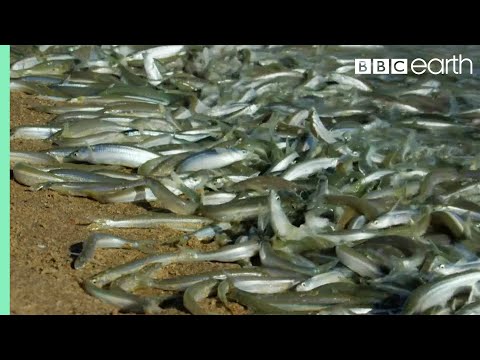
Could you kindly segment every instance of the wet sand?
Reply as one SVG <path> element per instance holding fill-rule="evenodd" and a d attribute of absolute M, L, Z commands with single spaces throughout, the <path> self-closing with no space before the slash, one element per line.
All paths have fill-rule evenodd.
<path fill-rule="evenodd" d="M 72 264 L 76 254 L 81 248 L 80 243 L 91 234 L 86 225 L 93 219 L 107 217 L 118 217 L 148 212 L 144 207 L 133 204 L 101 204 L 91 199 L 61 195 L 50 190 L 30 191 L 28 187 L 18 184 L 11 178 L 10 184 L 11 202 L 10 206 L 11 222 L 11 314 L 119 314 L 118 309 L 91 296 L 82 289 L 82 284 L 85 279 L 113 266 L 146 256 L 135 250 L 102 249 L 96 251 L 94 261 L 79 270 L 74 270 Z M 47 123 L 53 116 L 30 109 L 37 105 L 48 105 L 53 103 L 20 93 L 12 93 L 11 98 L 11 127 L 22 125 Z M 159 229 L 131 229 L 105 230 L 101 232 L 108 232 L 131 239 L 158 239 L 160 252 L 179 250 L 173 243 L 183 233 L 164 227 Z M 238 267 L 236 264 L 206 263 L 192 264 L 174 264 L 164 267 L 159 274 L 159 279 L 225 268 Z M 52 145 L 48 142 L 33 140 L 12 140 L 11 151 L 37 151 L 47 149 Z M 247 311 L 239 305 L 232 303 L 229 310 L 216 299 L 209 299 L 203 303 L 207 310 L 224 314 L 243 314 Z M 180 301 L 165 309 L 164 314 L 187 314 Z M 217 248 L 216 244 L 204 244 L 192 239 L 187 245 L 192 248 L 208 250 Z"/>

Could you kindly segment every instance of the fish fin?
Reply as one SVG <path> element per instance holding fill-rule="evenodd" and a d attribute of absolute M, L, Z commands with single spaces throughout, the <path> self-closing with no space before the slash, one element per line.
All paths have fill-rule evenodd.
<path fill-rule="evenodd" d="M 41 190 L 45 190 L 49 188 L 53 183 L 51 182 L 43 182 L 45 183 L 36 184 L 27 188 L 28 191 L 32 191 L 35 192 Z"/>
<path fill-rule="evenodd" d="M 233 242 L 231 238 L 226 234 L 225 233 L 221 233 L 219 234 L 215 234 L 214 238 L 214 242 L 220 245 L 220 246 L 224 246 L 225 245 Z"/>
<path fill-rule="evenodd" d="M 201 198 L 195 191 L 187 187 L 179 176 L 173 171 L 171 173 L 171 177 L 174 182 L 178 185 L 180 190 L 192 200 L 198 203 L 200 202 Z"/>
<path fill-rule="evenodd" d="M 88 151 L 89 155 L 89 158 L 93 160 L 94 154 L 93 149 L 91 145 L 87 145 L 86 147 Z"/>
<path fill-rule="evenodd" d="M 230 289 L 230 283 L 228 279 L 221 282 L 220 283 L 217 288 L 217 296 L 221 301 L 227 310 L 231 312 L 230 307 L 229 301 L 228 300 L 227 295 Z"/>
<path fill-rule="evenodd" d="M 470 210 L 467 214 L 466 219 L 463 224 L 464 224 L 464 234 L 466 238 L 467 239 L 471 240 L 472 238 L 472 228 L 474 225 L 472 219 L 471 213 Z"/>
<path fill-rule="evenodd" d="M 196 113 L 203 114 L 210 110 L 210 107 L 206 106 L 202 101 L 195 96 L 193 95 L 191 98 L 189 110 L 193 113 L 195 114 Z"/>
<path fill-rule="evenodd" d="M 258 217 L 257 224 L 259 231 L 264 232 L 270 223 L 270 214 L 268 213 L 264 214 L 259 214 Z"/>
<path fill-rule="evenodd" d="M 480 297 L 480 284 L 477 283 L 472 286 L 468 299 L 466 304 L 470 304 L 477 301 Z"/>
<path fill-rule="evenodd" d="M 395 211 L 400 204 L 401 204 L 403 199 L 401 198 L 404 196 L 401 196 L 395 203 L 390 210 L 391 211 Z"/>

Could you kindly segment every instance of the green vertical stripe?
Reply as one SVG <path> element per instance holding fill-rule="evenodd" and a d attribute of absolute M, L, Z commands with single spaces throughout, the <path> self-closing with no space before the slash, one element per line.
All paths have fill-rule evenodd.
<path fill-rule="evenodd" d="M 0 315 L 10 314 L 10 187 L 9 183 L 10 165 L 9 160 L 10 154 L 10 140 L 9 136 L 10 130 L 10 107 L 9 88 L 10 66 L 10 47 L 7 45 L 0 45 L 0 135 L 2 138 L 0 142 L 0 159 L 3 169 L 4 175 L 0 177 L 1 184 L 0 185 L 0 256 Z"/>

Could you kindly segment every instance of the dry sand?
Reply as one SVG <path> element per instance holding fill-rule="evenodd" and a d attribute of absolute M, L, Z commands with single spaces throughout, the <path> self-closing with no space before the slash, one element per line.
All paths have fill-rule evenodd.
<path fill-rule="evenodd" d="M 118 309 L 91 296 L 82 289 L 82 281 L 104 269 L 146 256 L 136 250 L 98 250 L 92 263 L 79 270 L 74 270 L 72 266 L 74 255 L 81 248 L 80 243 L 87 238 L 90 233 L 85 224 L 96 218 L 121 216 L 145 213 L 146 209 L 138 205 L 130 204 L 101 204 L 91 199 L 61 195 L 51 190 L 31 192 L 28 187 L 18 184 L 11 178 L 10 184 L 11 204 L 11 314 L 119 314 Z M 43 124 L 49 121 L 53 116 L 30 109 L 36 105 L 48 105 L 53 103 L 20 93 L 12 93 L 11 98 L 11 127 L 32 124 Z M 109 232 L 132 239 L 159 239 L 159 251 L 177 251 L 173 241 L 183 233 L 164 228 L 159 229 L 121 229 Z M 234 264 L 207 263 L 194 264 L 173 264 L 165 267 L 158 276 L 164 278 L 238 266 Z M 28 140 L 13 140 L 11 144 L 11 150 L 36 151 L 50 148 L 51 144 L 47 142 Z M 243 314 L 247 311 L 238 304 L 232 304 L 229 311 L 218 300 L 209 299 L 202 304 L 210 310 L 225 314 Z M 165 310 L 165 314 L 187 314 L 180 301 Z M 216 244 L 203 244 L 196 241 L 190 241 L 188 247 L 208 250 L 216 248 Z"/>

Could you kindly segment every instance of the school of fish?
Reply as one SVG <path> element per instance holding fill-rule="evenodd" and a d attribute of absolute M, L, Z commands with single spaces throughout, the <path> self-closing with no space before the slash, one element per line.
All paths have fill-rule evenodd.
<path fill-rule="evenodd" d="M 150 202 L 154 210 L 139 216 L 95 219 L 89 226 L 92 231 L 73 265 L 77 269 L 88 266 L 96 252 L 116 248 L 134 249 L 144 252 L 146 257 L 105 270 L 84 281 L 84 291 L 129 313 L 160 314 L 164 305 L 178 298 L 191 314 L 213 314 L 201 302 L 215 296 L 227 307 L 236 302 L 255 314 L 480 314 L 480 73 L 457 75 L 354 75 L 354 58 L 403 58 L 448 52 L 450 47 L 364 46 L 223 46 L 44 45 L 11 47 L 11 89 L 59 102 L 53 106 L 39 106 L 35 109 L 56 115 L 48 124 L 11 128 L 11 139 L 36 139 L 51 142 L 51 149 L 39 152 L 11 151 L 13 179 L 35 191 L 54 191 L 70 196 L 88 197 L 104 203 Z M 113 228 L 157 228 L 168 227 L 185 232 L 175 253 L 158 253 L 153 240 L 130 240 L 101 231 Z M 156 273 L 168 263 L 208 262 L 238 263 L 240 267 L 159 280 Z M 221 244 L 217 251 L 199 251 L 185 246 L 190 238 Z M 141 295 L 143 289 L 165 290 L 167 295 Z M 480 47 L 463 47 L 464 54 L 480 55 Z"/>

